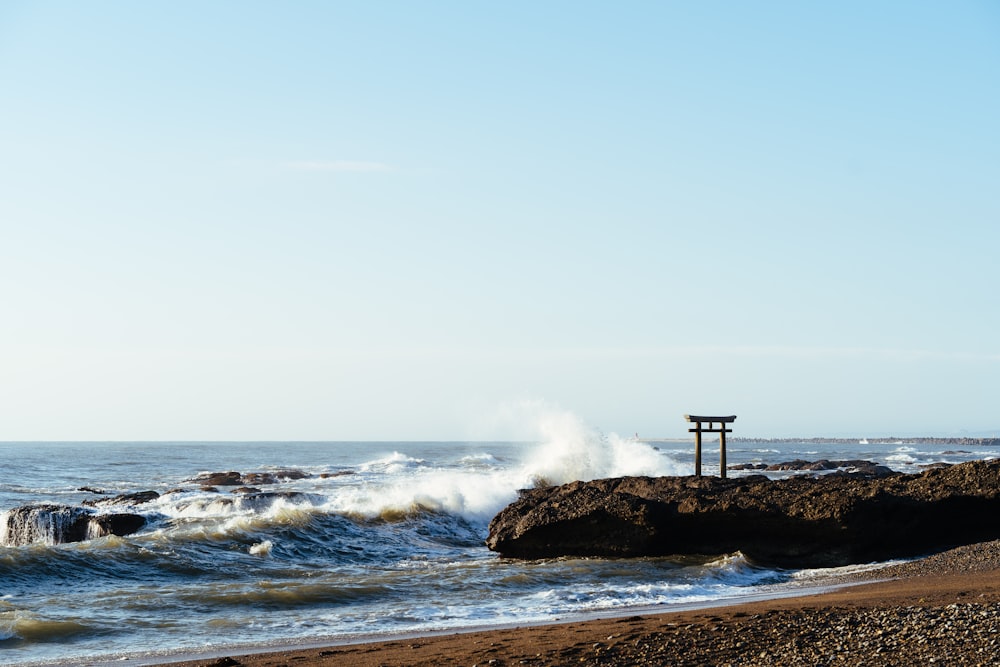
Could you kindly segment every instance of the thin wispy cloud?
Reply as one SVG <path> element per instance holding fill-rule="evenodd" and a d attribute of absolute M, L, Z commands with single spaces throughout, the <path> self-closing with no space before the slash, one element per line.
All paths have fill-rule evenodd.
<path fill-rule="evenodd" d="M 392 166 L 385 163 L 373 161 L 343 160 L 293 160 L 280 163 L 283 169 L 295 171 L 322 172 L 363 173 L 389 172 L 395 170 Z"/>

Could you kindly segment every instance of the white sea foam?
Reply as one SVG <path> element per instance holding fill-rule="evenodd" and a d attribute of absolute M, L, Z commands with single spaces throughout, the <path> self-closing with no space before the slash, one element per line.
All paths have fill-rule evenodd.
<path fill-rule="evenodd" d="M 456 470 L 429 467 L 407 474 L 365 481 L 365 483 L 342 487 L 331 493 L 326 506 L 331 511 L 364 517 L 384 516 L 388 513 L 407 514 L 419 511 L 442 512 L 478 520 L 488 519 L 516 496 L 516 487 L 505 481 L 504 471 Z"/>
<path fill-rule="evenodd" d="M 398 474 L 418 466 L 426 462 L 422 459 L 410 457 L 399 452 L 395 452 L 385 457 L 364 463 L 359 466 L 359 472 L 379 472 L 391 474 Z"/>
<path fill-rule="evenodd" d="M 198 497 L 160 504 L 157 509 L 168 517 L 188 519 L 207 518 L 224 518 L 236 516 L 253 515 L 274 516 L 286 510 L 298 510 L 314 508 L 322 504 L 322 498 L 305 494 L 291 497 L 263 493 L 259 494 L 233 495 L 205 494 Z"/>
<path fill-rule="evenodd" d="M 523 413 L 524 425 L 535 433 L 535 443 L 500 456 L 487 450 L 464 455 L 452 461 L 427 460 L 396 451 L 356 465 L 352 474 L 297 482 L 284 487 L 308 489 L 310 499 L 256 499 L 202 494 L 159 505 L 167 516 L 190 519 L 237 516 L 248 513 L 267 518 L 285 506 L 326 511 L 364 518 L 404 516 L 427 511 L 459 516 L 483 525 L 516 497 L 518 488 L 626 475 L 665 475 L 691 472 L 668 455 L 641 441 L 603 434 L 571 412 L 533 404 Z"/>
<path fill-rule="evenodd" d="M 741 554 L 734 554 L 700 565 L 681 567 L 657 566 L 656 560 L 636 562 L 633 566 L 633 577 L 623 578 L 608 565 L 587 561 L 584 575 L 571 585 L 539 590 L 524 597 L 523 604 L 527 613 L 542 613 L 547 615 L 598 611 L 621 608 L 684 604 L 743 596 L 750 590 L 761 586 L 778 585 L 786 578 L 780 573 L 751 566 Z M 561 561 L 559 566 L 572 567 L 572 561 Z M 601 576 L 606 566 L 608 576 Z"/>
<path fill-rule="evenodd" d="M 492 454 L 484 452 L 482 453 L 465 456 L 460 459 L 460 463 L 468 465 L 495 465 L 498 463 L 498 459 Z"/>
<path fill-rule="evenodd" d="M 251 555 L 264 556 L 270 556 L 273 546 L 273 544 L 271 540 L 267 540 L 253 545 L 249 548 L 249 552 Z"/>
<path fill-rule="evenodd" d="M 586 480 L 629 475 L 647 475 L 654 476 L 687 473 L 686 468 L 646 443 L 612 434 L 606 436 L 571 412 L 552 408 L 540 410 L 534 405 L 538 445 L 525 459 L 522 469 L 526 481 L 559 484 L 579 480 Z"/>
<path fill-rule="evenodd" d="M 838 567 L 796 570 L 790 574 L 793 581 L 807 582 L 811 583 L 814 580 L 829 580 L 834 577 L 838 577 L 870 572 L 890 566 L 905 563 L 907 559 L 899 559 L 888 561 L 850 565 Z"/>
<path fill-rule="evenodd" d="M 536 406 L 526 414 L 526 419 L 533 419 L 538 443 L 527 449 L 521 460 L 504 463 L 489 453 L 463 457 L 460 461 L 464 465 L 460 469 L 436 467 L 423 460 L 396 454 L 359 466 L 363 484 L 345 484 L 343 480 L 333 481 L 338 485 L 327 506 L 332 510 L 368 517 L 382 515 L 387 512 L 406 513 L 421 510 L 444 512 L 484 523 L 516 498 L 517 489 L 544 484 L 559 484 L 575 481 L 629 475 L 659 475 L 682 474 L 688 471 L 670 457 L 643 442 L 612 435 L 605 436 L 571 412 L 554 409 L 540 410 Z"/>

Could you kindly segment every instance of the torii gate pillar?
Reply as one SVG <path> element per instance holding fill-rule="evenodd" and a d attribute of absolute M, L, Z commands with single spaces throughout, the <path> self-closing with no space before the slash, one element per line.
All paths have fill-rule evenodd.
<path fill-rule="evenodd" d="M 720 478 L 726 478 L 727 474 L 726 451 L 726 433 L 732 433 L 732 428 L 726 428 L 726 424 L 735 422 L 736 416 L 705 416 L 684 415 L 686 421 L 697 424 L 694 428 L 688 428 L 689 432 L 695 433 L 695 475 L 701 477 L 701 433 L 720 433 Z M 703 427 L 702 423 L 709 423 L 707 428 Z M 719 424 L 718 428 L 713 427 L 717 423 Z"/>

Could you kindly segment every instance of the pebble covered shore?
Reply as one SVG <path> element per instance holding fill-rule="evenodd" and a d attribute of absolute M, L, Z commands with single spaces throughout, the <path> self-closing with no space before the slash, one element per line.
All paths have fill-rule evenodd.
<path fill-rule="evenodd" d="M 973 602 L 929 608 L 918 606 L 892 608 L 779 610 L 733 618 L 725 623 L 689 624 L 635 637 L 627 631 L 594 644 L 589 651 L 577 647 L 535 660 L 520 660 L 520 664 L 553 665 L 586 664 L 619 666 L 672 665 L 685 666 L 724 665 L 796 666 L 809 665 L 1000 665 L 1000 609 L 997 605 Z"/>

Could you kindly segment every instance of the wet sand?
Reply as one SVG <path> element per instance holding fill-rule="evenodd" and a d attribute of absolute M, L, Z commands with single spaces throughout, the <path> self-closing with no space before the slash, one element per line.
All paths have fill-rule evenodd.
<path fill-rule="evenodd" d="M 916 561 L 854 576 L 852 585 L 825 593 L 689 611 L 652 613 L 607 619 L 452 634 L 360 644 L 297 649 L 169 663 L 175 667 L 219 667 L 243 665 L 250 667 L 305 667 L 339 665 L 385 667 L 451 665 L 507 667 L 513 665 L 701 666 L 706 665 L 903 665 L 926 664 L 957 665 L 1000 665 L 1000 541 L 962 547 Z M 865 579 L 890 579 L 857 583 Z"/>

